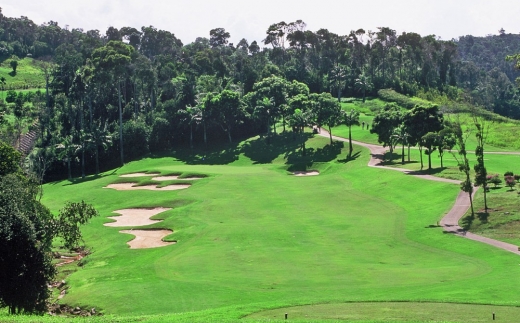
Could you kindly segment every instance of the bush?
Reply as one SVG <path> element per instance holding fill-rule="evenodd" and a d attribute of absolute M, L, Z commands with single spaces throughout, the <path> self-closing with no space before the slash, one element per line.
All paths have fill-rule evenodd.
<path fill-rule="evenodd" d="M 494 174 L 496 175 L 488 175 L 487 178 L 487 182 L 491 184 L 494 184 L 494 187 L 496 187 L 502 183 L 502 180 L 500 179 L 498 174 Z"/>
<path fill-rule="evenodd" d="M 510 176 L 514 176 L 514 173 L 512 171 L 508 171 L 504 173 L 504 178 Z"/>
<path fill-rule="evenodd" d="M 514 175 L 514 179 L 518 182 L 520 182 L 520 175 Z"/>
<path fill-rule="evenodd" d="M 506 176 L 505 179 L 506 184 L 512 191 L 515 186 L 516 186 L 516 182 L 513 176 Z"/>

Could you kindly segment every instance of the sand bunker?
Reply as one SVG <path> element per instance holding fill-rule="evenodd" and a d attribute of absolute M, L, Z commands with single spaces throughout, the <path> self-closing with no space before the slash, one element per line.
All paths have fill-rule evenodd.
<path fill-rule="evenodd" d="M 293 175 L 298 176 L 315 176 L 319 175 L 319 172 L 314 170 L 310 170 L 312 171 L 297 171 L 293 172 Z"/>
<path fill-rule="evenodd" d="M 153 177 L 152 180 L 159 181 L 176 180 L 198 180 L 202 178 L 200 177 L 193 177 L 179 178 L 179 176 L 175 175 L 176 176 L 171 175 L 173 176 L 165 176 Z"/>
<path fill-rule="evenodd" d="M 178 185 L 170 185 L 162 187 L 157 187 L 157 185 L 153 185 L 135 186 L 137 183 L 117 183 L 115 184 L 110 184 L 105 187 L 106 188 L 110 188 L 118 190 L 145 190 L 164 191 L 168 191 L 185 189 L 190 187 L 191 186 L 186 184 Z"/>
<path fill-rule="evenodd" d="M 140 177 L 155 176 L 160 174 L 158 173 L 144 173 L 141 172 L 137 173 L 132 173 L 128 174 L 120 175 L 120 177 Z"/>
<path fill-rule="evenodd" d="M 149 225 L 154 223 L 161 222 L 160 220 L 151 220 L 150 218 L 155 215 L 172 209 L 170 208 L 155 208 L 147 209 L 141 208 L 143 209 L 129 209 L 117 210 L 113 212 L 121 214 L 120 216 L 113 216 L 108 218 L 115 220 L 117 222 L 106 223 L 103 225 L 111 227 L 141 226 Z"/>
<path fill-rule="evenodd" d="M 119 233 L 125 233 L 130 234 L 135 236 L 135 238 L 127 243 L 130 247 L 130 249 L 136 249 L 153 248 L 162 247 L 174 244 L 177 242 L 166 242 L 161 240 L 165 237 L 174 231 L 168 230 L 123 230 Z"/>

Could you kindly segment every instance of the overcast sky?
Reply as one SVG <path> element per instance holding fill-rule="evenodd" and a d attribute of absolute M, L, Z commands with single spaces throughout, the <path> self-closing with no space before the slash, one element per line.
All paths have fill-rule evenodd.
<path fill-rule="evenodd" d="M 98 29 L 103 35 L 109 26 L 119 28 L 126 26 L 138 28 L 149 25 L 172 32 L 186 44 L 194 41 L 196 37 L 208 37 L 211 29 L 219 27 L 225 28 L 231 35 L 230 42 L 236 43 L 241 39 L 262 41 L 270 24 L 284 21 L 288 23 L 300 19 L 307 23 L 307 30 L 316 31 L 321 28 L 325 28 L 332 32 L 343 35 L 357 29 L 374 30 L 378 27 L 389 27 L 399 32 L 416 32 L 424 36 L 433 34 L 447 40 L 469 34 L 480 36 L 498 33 L 499 28 L 504 28 L 507 33 L 520 33 L 520 0 L 514 0 L 359 0 L 355 1 L 349 0 L 258 0 L 252 1 L 244 0 L 113 0 L 2 0 L 1 5 L 4 16 L 13 17 L 27 16 L 37 24 L 55 20 L 62 27 L 90 29 Z"/>

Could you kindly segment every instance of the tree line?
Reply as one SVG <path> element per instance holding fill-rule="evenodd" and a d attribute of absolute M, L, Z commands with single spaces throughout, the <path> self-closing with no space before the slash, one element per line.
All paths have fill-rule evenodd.
<path fill-rule="evenodd" d="M 69 165 L 79 159 L 84 176 L 86 167 L 99 173 L 99 165 L 118 159 L 121 163 L 149 152 L 157 152 L 178 145 L 207 145 L 209 141 L 229 141 L 273 129 L 279 120 L 284 126 L 293 119 L 297 109 L 302 113 L 313 108 L 316 123 L 322 123 L 318 111 L 327 93 L 339 100 L 345 96 L 375 95 L 379 89 L 390 88 L 407 95 L 444 96 L 454 100 L 472 100 L 492 110 L 491 98 L 502 97 L 500 110 L 514 116 L 519 107 L 516 87 L 497 85 L 489 86 L 494 91 L 507 90 L 507 96 L 491 95 L 477 102 L 474 96 L 483 92 L 475 88 L 482 79 L 473 80 L 460 58 L 458 40 L 444 41 L 432 35 L 424 36 L 411 32 L 398 33 L 389 27 L 381 27 L 374 31 L 356 30 L 341 36 L 324 29 L 309 31 L 303 21 L 275 23 L 269 26 L 261 42 L 243 39 L 236 44 L 229 43 L 230 34 L 223 28 L 210 29 L 209 38 L 200 37 L 190 44 L 183 44 L 173 33 L 150 26 L 138 29 L 133 27 L 108 28 L 103 36 L 100 31 L 62 28 L 52 21 L 38 26 L 26 17 L 10 18 L 0 14 L 0 53 L 3 57 L 30 56 L 36 58 L 45 80 L 45 90 L 33 100 L 33 115 L 38 117 L 39 147 Z M 32 111 L 18 108 L 17 113 L 21 120 Z M 497 37 L 516 39 L 516 35 L 505 34 Z M 13 105 L 20 106 L 21 99 L 17 98 Z M 511 66 L 503 62 L 500 68 Z M 494 76 L 487 81 L 497 81 Z"/>

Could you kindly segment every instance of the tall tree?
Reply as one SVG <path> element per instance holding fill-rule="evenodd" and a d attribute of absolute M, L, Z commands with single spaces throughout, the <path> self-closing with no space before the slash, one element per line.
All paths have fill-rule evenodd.
<path fill-rule="evenodd" d="M 473 185 L 471 181 L 471 177 L 470 170 L 469 161 L 467 157 L 466 144 L 467 139 L 469 135 L 469 132 L 463 132 L 460 122 L 455 122 L 452 126 L 456 140 L 457 144 L 459 158 L 455 153 L 453 155 L 457 162 L 459 167 L 459 170 L 464 173 L 465 177 L 464 181 L 461 182 L 461 190 L 468 193 L 470 202 L 471 212 L 471 217 L 474 218 L 473 197 Z"/>
<path fill-rule="evenodd" d="M 343 114 L 343 124 L 344 124 L 348 127 L 349 131 L 349 155 L 347 156 L 351 157 L 353 149 L 351 129 L 353 125 L 359 125 L 359 118 L 360 114 L 359 111 L 354 110 L 352 109 L 351 111 L 347 113 L 342 110 Z"/>
<path fill-rule="evenodd" d="M 476 130 L 476 134 L 477 144 L 475 152 L 475 155 L 477 159 L 477 164 L 474 165 L 475 175 L 475 185 L 482 186 L 483 188 L 484 202 L 485 212 L 487 213 L 488 209 L 487 200 L 487 171 L 485 166 L 484 157 L 484 145 L 485 145 L 489 128 L 486 124 L 486 121 L 482 118 L 478 118 L 474 115 L 473 120 Z"/>
<path fill-rule="evenodd" d="M 52 260 L 51 246 L 54 235 L 53 217 L 48 209 L 35 199 L 38 191 L 36 184 L 19 175 L 9 174 L 0 177 L 0 242 L 0 273 L 0 307 L 8 307 L 10 314 L 33 313 L 42 313 L 46 310 L 47 300 L 51 293 L 48 287 L 56 272 Z"/>
<path fill-rule="evenodd" d="M 124 164 L 123 139 L 122 128 L 123 130 L 122 109 L 121 84 L 127 72 L 127 69 L 131 62 L 132 54 L 134 50 L 132 46 L 124 44 L 123 42 L 117 41 L 110 41 L 107 45 L 95 50 L 92 55 L 92 61 L 98 74 L 107 74 L 117 85 L 119 116 L 119 135 L 121 164 Z"/>
<path fill-rule="evenodd" d="M 422 149 L 424 145 L 423 137 L 430 132 L 436 133 L 443 129 L 443 114 L 439 110 L 437 105 L 433 105 L 431 106 L 416 106 L 407 113 L 404 118 L 404 123 L 408 130 L 410 135 L 410 143 L 413 145 L 418 145 L 420 151 L 421 165 L 421 169 L 423 168 Z"/>

